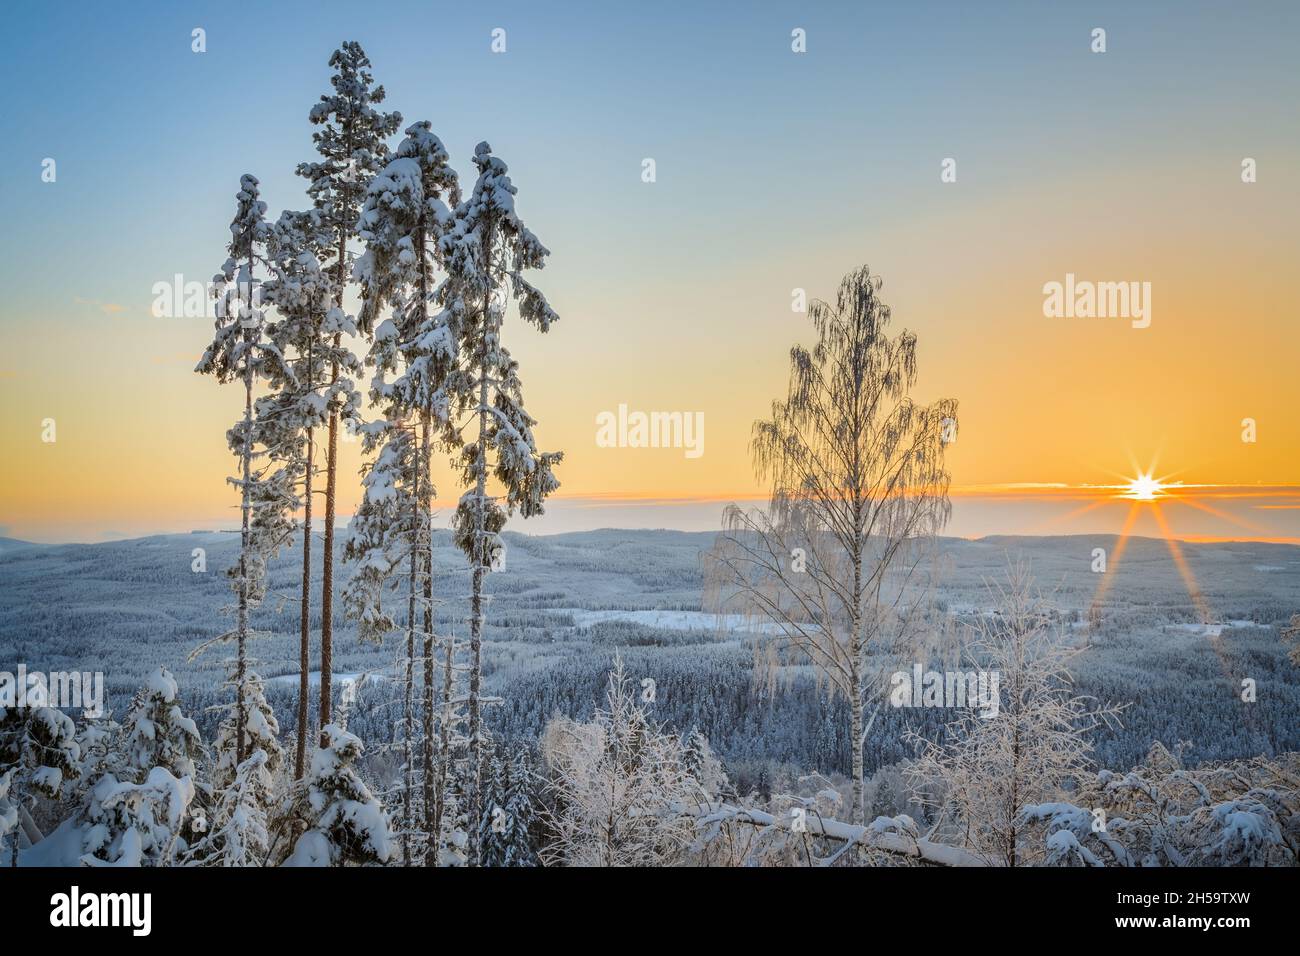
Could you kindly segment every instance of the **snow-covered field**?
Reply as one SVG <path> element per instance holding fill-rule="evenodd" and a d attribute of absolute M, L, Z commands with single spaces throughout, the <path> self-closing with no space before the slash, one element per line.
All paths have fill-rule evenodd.
<path fill-rule="evenodd" d="M 607 621 L 622 621 L 665 630 L 712 633 L 722 635 L 780 633 L 780 628 L 771 622 L 756 620 L 745 615 L 683 610 L 647 610 L 562 608 L 553 610 L 572 616 L 576 627 L 585 628 Z"/>

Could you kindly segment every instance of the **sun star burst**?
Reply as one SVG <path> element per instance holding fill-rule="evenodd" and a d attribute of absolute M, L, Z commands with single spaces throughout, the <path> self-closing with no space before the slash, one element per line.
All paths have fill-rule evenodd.
<path fill-rule="evenodd" d="M 1149 473 L 1141 474 L 1129 480 L 1125 497 L 1140 501 L 1153 501 L 1162 495 L 1165 487 L 1160 480 Z"/>

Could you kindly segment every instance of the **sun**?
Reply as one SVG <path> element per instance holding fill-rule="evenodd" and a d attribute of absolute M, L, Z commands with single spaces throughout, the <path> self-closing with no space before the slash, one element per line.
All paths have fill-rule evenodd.
<path fill-rule="evenodd" d="M 1127 487 L 1127 493 L 1122 496 L 1141 501 L 1152 501 L 1161 496 L 1165 488 L 1161 481 L 1149 474 L 1140 474 L 1136 477 L 1129 480 Z"/>

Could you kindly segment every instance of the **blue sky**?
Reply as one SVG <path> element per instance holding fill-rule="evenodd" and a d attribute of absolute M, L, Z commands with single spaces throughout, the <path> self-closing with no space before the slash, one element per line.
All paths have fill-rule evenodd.
<path fill-rule="evenodd" d="M 884 273 L 895 313 L 922 337 L 922 398 L 950 393 L 961 401 L 973 443 L 957 449 L 955 482 L 1106 481 L 1120 464 L 1095 448 L 1043 448 L 1040 472 L 1012 464 L 998 436 L 1023 430 L 997 358 L 1018 342 L 1078 355 L 1071 342 L 1040 343 L 1039 286 L 1081 263 L 1162 280 L 1160 302 L 1205 302 L 1207 275 L 1253 291 L 1241 307 L 1267 312 L 1292 299 L 1284 284 L 1299 206 L 1296 48 L 1300 5 L 1285 3 L 655 3 L 325 3 L 29 4 L 7 9 L 0 47 L 8 81 L 0 150 L 0 190 L 11 225 L 0 243 L 0 394 L 12 418 L 0 435 L 15 458 L 30 453 L 28 424 L 58 413 L 64 434 L 102 437 L 102 445 L 60 468 L 112 472 L 140 501 L 94 525 L 134 532 L 214 523 L 208 502 L 222 495 L 228 397 L 189 371 L 209 332 L 203 320 L 156 320 L 149 315 L 153 284 L 177 273 L 203 281 L 219 267 L 240 173 L 257 174 L 273 214 L 307 204 L 295 165 L 313 155 L 306 112 L 327 87 L 329 54 L 343 39 L 359 39 L 405 121 L 430 119 L 464 178 L 475 143 L 486 138 L 511 167 L 522 215 L 554 253 L 539 282 L 563 318 L 550 335 L 511 338 L 544 446 L 566 448 L 566 493 L 715 498 L 755 492 L 747 460 L 749 426 L 784 385 L 792 287 L 829 297 L 842 274 L 865 261 Z M 704 461 L 590 454 L 592 415 L 621 404 L 707 412 L 710 452 Z M 1090 331 L 1086 346 L 1118 364 L 1202 361 L 1208 319 L 1106 347 Z M 1208 481 L 1286 481 L 1287 458 L 1198 458 Z M 184 477 L 161 448 L 213 475 L 191 512 L 176 495 L 155 527 L 137 512 Z M 0 486 L 0 524 L 45 537 L 87 532 L 32 528 L 39 501 Z M 1117 419 L 1110 406 L 1090 410 L 1075 374 L 1026 385 L 1061 393 L 1062 414 Z M 1233 422 L 1260 405 L 1260 395 L 1214 383 L 1170 400 L 1180 408 L 1210 387 Z M 1274 364 L 1296 343 L 1294 315 L 1268 314 L 1272 331 L 1252 347 Z M 1144 461 L 1170 426 L 1159 421 L 1115 435 L 1114 448 Z M 1233 171 L 1246 153 L 1261 156 L 1261 185 L 1244 195 Z M 1115 396 L 1116 408 L 1157 405 L 1168 385 Z M 938 188 L 938 161 L 959 157 L 959 188 Z M 643 157 L 656 160 L 658 180 L 651 189 L 639 179 Z M 1217 354 L 1226 363 L 1258 360 L 1228 343 Z M 1107 54 L 1089 52 L 1090 30 L 1107 29 Z M 791 54 L 790 31 L 807 30 L 807 55 Z M 57 184 L 40 182 L 42 158 L 57 160 Z M 490 52 L 493 28 L 507 30 L 507 54 Z M 206 30 L 206 53 L 191 52 L 193 28 Z M 1262 390 L 1280 373 L 1269 365 L 1256 376 Z M 1289 442 L 1300 425 L 1262 433 Z"/>

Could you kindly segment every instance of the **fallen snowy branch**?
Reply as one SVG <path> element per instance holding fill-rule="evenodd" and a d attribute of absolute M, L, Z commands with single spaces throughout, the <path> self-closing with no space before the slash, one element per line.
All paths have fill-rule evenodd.
<path fill-rule="evenodd" d="M 868 826 L 859 826 L 828 818 L 812 812 L 800 816 L 790 815 L 777 816 L 763 811 L 742 808 L 724 804 L 708 804 L 684 809 L 684 813 L 695 818 L 698 827 L 705 832 L 706 842 L 724 824 L 747 825 L 762 830 L 773 828 L 789 833 L 819 837 L 844 843 L 844 847 L 830 859 L 836 859 L 847 847 L 858 844 L 868 848 L 910 857 L 935 865 L 974 867 L 989 866 L 988 862 L 967 850 L 933 842 L 918 836 L 913 820 L 905 816 L 893 818 L 879 817 Z"/>

